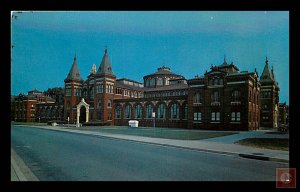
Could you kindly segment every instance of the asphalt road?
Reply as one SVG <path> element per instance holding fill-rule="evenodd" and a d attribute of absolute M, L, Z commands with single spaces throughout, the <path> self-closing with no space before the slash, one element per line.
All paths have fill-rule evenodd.
<path fill-rule="evenodd" d="M 288 164 L 268 161 L 255 160 L 232 156 L 190 150 L 171 147 L 120 140 L 71 133 L 32 128 L 12 126 L 11 137 L 11 145 L 38 178 L 43 181 L 106 181 L 275 181 L 275 174 L 276 168 L 288 167 Z"/>

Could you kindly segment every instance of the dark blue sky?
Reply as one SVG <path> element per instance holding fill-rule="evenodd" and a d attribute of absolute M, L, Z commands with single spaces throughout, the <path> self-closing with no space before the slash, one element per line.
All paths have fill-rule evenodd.
<path fill-rule="evenodd" d="M 86 79 L 91 69 L 92 64 L 96 64 L 98 69 L 103 55 L 105 46 L 107 46 L 113 70 L 118 78 L 127 78 L 142 82 L 143 76 L 155 72 L 157 68 L 163 65 L 170 67 L 173 72 L 180 74 L 189 79 L 197 75 L 203 75 L 212 65 L 221 65 L 226 54 L 227 62 L 233 61 L 241 71 L 253 72 L 255 67 L 261 76 L 265 62 L 265 57 L 268 56 L 269 64 L 274 67 L 275 76 L 280 85 L 280 102 L 289 102 L 289 12 L 277 11 L 223 11 L 219 12 L 211 11 L 165 11 L 159 12 L 153 11 L 143 12 L 111 11 L 89 12 L 12 12 L 12 14 L 17 15 L 17 19 L 12 19 L 12 32 L 11 39 L 14 46 L 12 50 L 11 77 L 11 94 L 16 95 L 22 92 L 26 93 L 35 88 L 42 91 L 46 90 L 50 87 L 64 86 L 64 81 L 71 67 L 75 51 L 77 56 L 77 62 L 82 78 Z"/>

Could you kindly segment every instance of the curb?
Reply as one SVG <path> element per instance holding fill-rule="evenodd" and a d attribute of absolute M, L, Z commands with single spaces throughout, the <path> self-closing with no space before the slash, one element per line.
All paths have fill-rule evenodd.
<path fill-rule="evenodd" d="M 191 150 L 198 151 L 213 153 L 227 155 L 235 156 L 245 158 L 260 160 L 267 161 L 272 161 L 276 162 L 289 163 L 289 160 L 271 157 L 262 156 L 249 154 L 244 154 L 233 152 L 224 151 L 220 151 L 208 149 L 203 149 L 188 147 L 183 146 L 166 144 L 151 142 L 137 140 L 125 138 L 120 138 L 112 136 L 98 134 L 79 132 L 76 131 L 78 130 L 75 130 L 76 132 L 71 131 L 62 129 L 62 128 L 57 129 L 45 127 L 33 126 L 40 129 L 45 129 L 49 130 L 54 131 L 66 132 L 76 134 L 88 135 L 92 136 L 105 138 L 109 139 L 120 140 L 125 140 L 133 142 L 137 142 L 141 143 L 157 145 L 163 146 L 180 148 L 185 149 Z M 20 125 L 23 126 L 27 126 L 25 125 Z"/>

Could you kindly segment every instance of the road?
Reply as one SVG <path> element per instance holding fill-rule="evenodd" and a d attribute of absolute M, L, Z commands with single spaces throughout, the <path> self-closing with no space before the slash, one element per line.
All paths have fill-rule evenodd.
<path fill-rule="evenodd" d="M 26 127 L 20 127 L 12 125 L 11 138 L 11 145 L 32 171 L 41 181 L 145 181 L 275 181 L 275 174 L 276 168 L 288 167 L 288 164 L 276 162 L 247 159 L 239 157 L 184 149 L 151 144 L 146 144 L 137 142 L 85 135 L 41 129 Z"/>

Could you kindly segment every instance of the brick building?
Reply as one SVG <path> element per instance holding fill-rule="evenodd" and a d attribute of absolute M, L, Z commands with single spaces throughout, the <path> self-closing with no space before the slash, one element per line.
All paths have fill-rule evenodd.
<path fill-rule="evenodd" d="M 125 78 L 119 79 L 114 75 L 111 64 L 109 60 L 107 49 L 105 49 L 101 63 L 97 71 L 94 64 L 85 82 L 81 77 L 78 68 L 75 55 L 71 69 L 65 80 L 64 115 L 64 119 L 69 118 L 71 123 L 78 122 L 94 121 L 110 123 L 112 125 L 128 125 L 128 121 L 133 119 L 138 120 L 140 126 L 152 127 L 154 123 L 158 127 L 169 127 L 224 130 L 254 130 L 259 128 L 260 122 L 260 84 L 256 70 L 254 72 L 240 71 L 233 63 L 227 64 L 225 57 L 223 64 L 216 66 L 212 66 L 210 71 L 205 73 L 203 77 L 198 77 L 188 80 L 181 75 L 173 73 L 170 68 L 163 66 L 159 68 L 154 73 L 144 76 L 143 83 Z M 155 114 L 155 123 L 152 117 L 153 111 Z"/>

